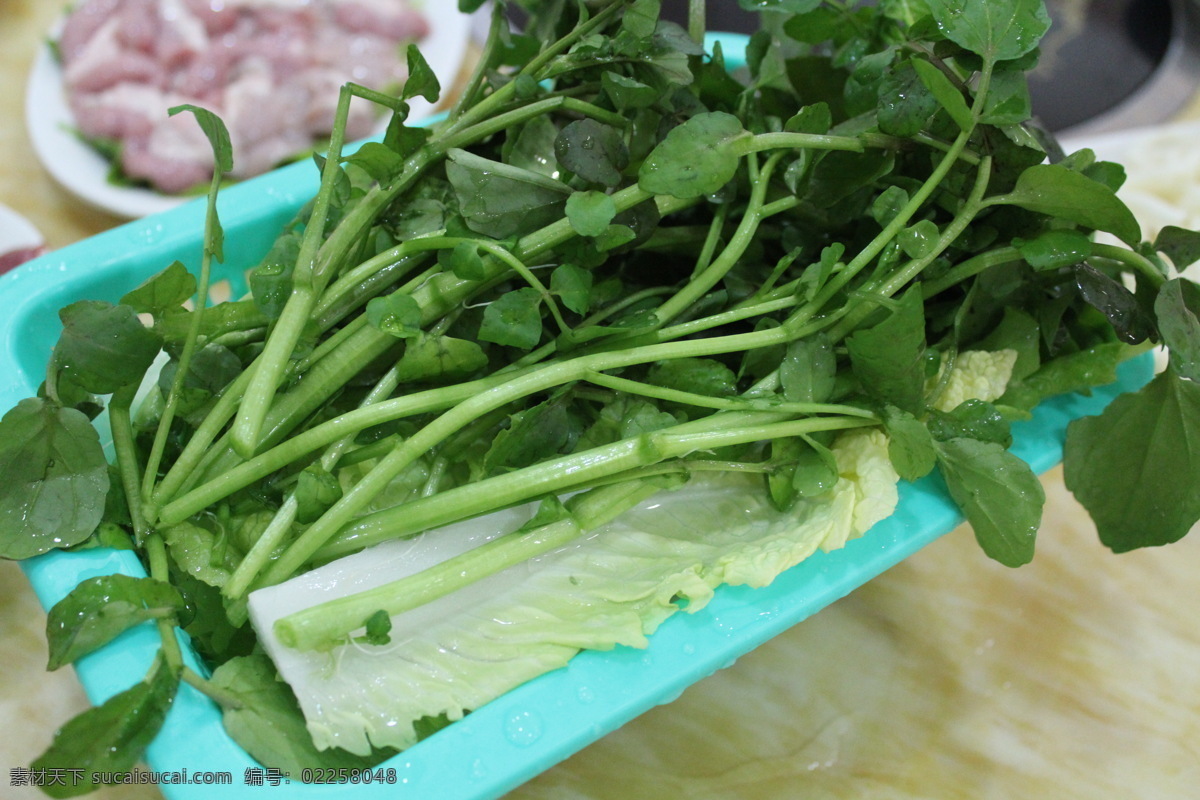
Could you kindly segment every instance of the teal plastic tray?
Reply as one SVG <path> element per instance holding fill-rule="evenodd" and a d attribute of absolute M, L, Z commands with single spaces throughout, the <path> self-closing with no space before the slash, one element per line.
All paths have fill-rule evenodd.
<path fill-rule="evenodd" d="M 163 795 L 174 800 L 207 800 L 216 796 L 259 800 L 273 791 L 286 798 L 433 798 L 457 800 L 497 797 L 656 705 L 668 703 L 691 685 L 852 591 L 955 527 L 962 520 L 937 473 L 916 483 L 902 485 L 897 513 L 839 551 L 813 555 L 765 588 L 721 587 L 705 610 L 672 616 L 650 639 L 649 649 L 581 653 L 568 665 L 515 689 L 382 765 L 396 770 L 397 784 L 304 785 L 295 780 L 275 786 L 246 782 L 246 771 L 260 767 L 223 732 L 219 708 L 192 688 L 183 686 L 161 732 L 148 750 L 149 768 L 162 772 L 228 772 L 232 785 L 162 784 Z M 40 258 L 0 278 L 0 301 L 6 312 L 0 323 L 0 409 L 7 410 L 36 391 L 60 328 L 56 310 L 77 299 L 116 299 L 176 259 L 195 269 L 200 257 L 204 204 L 197 202 L 131 223 Z M 312 165 L 298 164 L 224 190 L 218 206 L 226 234 L 224 276 L 241 286 L 242 272 L 267 250 L 276 232 L 315 191 L 317 179 Z M 1013 451 L 1041 473 L 1060 461 L 1066 425 L 1071 419 L 1097 413 L 1118 393 L 1139 387 L 1152 377 L 1152 360 L 1146 356 L 1124 364 L 1117 383 L 1086 396 L 1062 396 L 1041 405 L 1031 420 L 1015 425 Z M 143 677 L 158 648 L 157 629 L 146 623 L 78 662 L 76 670 L 90 699 L 98 704 Z M 143 576 L 141 564 L 128 552 L 96 550 L 73 553 L 50 553 L 22 564 L 44 608 L 50 608 L 82 579 L 115 572 Z M 193 667 L 203 670 L 188 650 Z"/>

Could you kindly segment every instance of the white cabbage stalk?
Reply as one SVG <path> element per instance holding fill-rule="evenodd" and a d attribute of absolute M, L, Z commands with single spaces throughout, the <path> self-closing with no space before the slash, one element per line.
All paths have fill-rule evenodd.
<path fill-rule="evenodd" d="M 695 476 L 684 488 L 660 494 L 569 546 L 506 570 L 417 609 L 392 617 L 391 643 L 377 646 L 353 641 L 327 652 L 299 651 L 283 646 L 273 634 L 274 621 L 294 612 L 408 576 L 521 526 L 532 514 L 532 506 L 508 510 L 444 528 L 410 540 L 385 543 L 250 595 L 250 614 L 261 641 L 297 695 L 316 746 L 366 754 L 372 746 L 402 748 L 415 744 L 414 721 L 445 714 L 451 721 L 538 675 L 564 665 L 582 648 L 607 650 L 617 645 L 646 647 L 648 637 L 671 613 L 702 609 L 720 584 L 762 586 L 818 549 L 837 549 L 894 511 L 898 477 L 888 461 L 886 437 L 878 430 L 863 429 L 841 434 L 832 447 L 841 475 L 833 488 L 820 497 L 801 501 L 787 514 L 774 510 L 761 487 L 761 477 L 732 474 Z"/>

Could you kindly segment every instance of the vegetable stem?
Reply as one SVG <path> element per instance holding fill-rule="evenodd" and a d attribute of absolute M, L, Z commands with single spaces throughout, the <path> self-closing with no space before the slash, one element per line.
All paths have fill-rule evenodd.
<path fill-rule="evenodd" d="M 176 621 L 172 618 L 161 618 L 154 620 L 162 642 L 162 655 L 166 664 L 173 670 L 179 670 L 183 665 L 182 652 L 176 636 Z M 170 583 L 170 573 L 165 545 L 160 535 L 155 532 L 146 536 L 144 544 L 149 562 L 150 576 L 164 583 Z"/>
<path fill-rule="evenodd" d="M 335 181 L 341 170 L 340 161 L 352 92 L 345 85 L 340 91 L 334 127 L 321 175 L 321 186 L 305 231 L 292 277 L 293 289 L 259 359 L 255 363 L 230 434 L 231 445 L 240 455 L 249 456 L 258 448 L 261 430 L 275 394 L 323 285 L 323 276 L 316 265 L 316 258 L 324 232 Z"/>
<path fill-rule="evenodd" d="M 264 579 L 269 585 L 284 580 L 311 558 L 315 552 L 357 514 L 404 469 L 446 437 L 480 415 L 531 394 L 578 380 L 592 370 L 600 371 L 656 361 L 660 359 L 715 355 L 788 342 L 790 331 L 776 328 L 747 333 L 652 345 L 632 349 L 598 353 L 556 363 L 515 377 L 505 383 L 474 395 L 445 412 L 401 444 L 384 458 L 328 511 L 316 521 L 274 562 Z"/>
<path fill-rule="evenodd" d="M 195 308 L 190 317 L 188 331 L 177 364 L 177 368 L 164 405 L 142 476 L 142 486 L 137 496 L 140 502 L 148 502 L 152 499 L 154 487 L 170 430 L 199 339 L 204 311 L 207 306 L 212 260 L 218 235 L 217 198 L 223 175 L 219 169 L 214 169 L 207 198 L 204 243 L 195 299 Z"/>
<path fill-rule="evenodd" d="M 210 680 L 204 678 L 189 667 L 184 665 L 180 673 L 182 681 L 216 702 L 222 709 L 229 710 L 242 709 L 245 705 L 243 699 L 237 694 L 216 685 Z"/>
<path fill-rule="evenodd" d="M 693 452 L 818 431 L 844 429 L 878 424 L 876 419 L 854 416 L 791 418 L 786 413 L 771 411 L 737 411 L 718 414 L 546 461 L 363 516 L 344 526 L 319 552 L 322 559 L 340 556 L 384 541 L 420 533 L 499 508 L 507 507 L 538 497 L 562 493 L 609 480 L 624 473 L 686 456 Z"/>

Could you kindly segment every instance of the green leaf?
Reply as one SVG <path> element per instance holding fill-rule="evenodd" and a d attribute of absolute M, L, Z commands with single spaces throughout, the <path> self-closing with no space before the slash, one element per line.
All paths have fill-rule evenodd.
<path fill-rule="evenodd" d="M 406 100 L 420 96 L 430 103 L 435 103 L 438 99 L 440 92 L 440 84 L 436 75 L 419 49 L 415 44 L 409 44 L 407 48 L 407 64 L 408 74 L 402 90 L 401 99 Z"/>
<path fill-rule="evenodd" d="M 1181 271 L 1200 260 L 1200 232 L 1169 225 L 1162 228 L 1157 235 L 1154 245 L 1154 249 L 1165 254 L 1176 268 Z"/>
<path fill-rule="evenodd" d="M 374 758 L 357 756 L 335 747 L 319 752 L 313 744 L 300 708 L 290 687 L 279 678 L 272 662 L 266 655 L 256 654 L 229 659 L 212 673 L 211 684 L 241 701 L 238 705 L 228 705 L 223 708 L 223 726 L 230 736 L 260 764 L 292 775 L 296 781 L 305 769 L 365 769 L 381 759 L 383 754 Z"/>
<path fill-rule="evenodd" d="M 821 4 L 821 0 L 739 0 L 739 5 L 743 10 L 755 12 L 776 11 L 792 14 L 800 14 L 810 12 Z"/>
<path fill-rule="evenodd" d="M 929 14 L 929 6 L 927 0 L 881 0 L 879 8 L 887 18 L 894 19 L 910 27 L 919 20 Z"/>
<path fill-rule="evenodd" d="M 541 306 L 542 298 L 538 291 L 529 286 L 502 295 L 486 306 L 478 337 L 482 340 L 525 349 L 532 349 L 540 342 L 542 333 Z"/>
<path fill-rule="evenodd" d="M 896 52 L 890 48 L 878 52 L 861 55 L 854 62 L 848 79 L 845 85 L 843 97 L 848 115 L 854 117 L 863 114 L 874 113 L 879 104 L 879 96 L 885 77 L 890 74 L 890 69 L 896 58 Z"/>
<path fill-rule="evenodd" d="M 398 379 L 402 382 L 422 381 L 470 375 L 488 364 L 487 356 L 479 345 L 475 342 L 442 335 L 429 335 L 421 332 L 416 338 L 407 340 L 398 368 Z"/>
<path fill-rule="evenodd" d="M 841 151 L 827 151 L 814 167 L 813 176 L 807 190 L 806 197 L 823 208 L 855 195 L 892 171 L 896 154 L 880 150 L 869 150 L 864 153 Z"/>
<path fill-rule="evenodd" d="M 257 640 L 249 624 L 235 623 L 230 620 L 225 601 L 219 588 L 210 585 L 177 570 L 172 570 L 171 580 L 182 595 L 193 617 L 182 626 L 192 643 L 202 655 L 218 663 L 237 655 L 244 655 L 257 645 Z"/>
<path fill-rule="evenodd" d="M 1136 246 L 1141 238 L 1140 226 L 1128 207 L 1105 185 L 1060 165 L 1040 164 L 1028 168 L 1022 172 L 1012 193 L 992 199 L 993 203 L 1007 203 L 1035 212 L 1057 217 L 1086 227 L 1111 233 L 1131 246 Z"/>
<path fill-rule="evenodd" d="M 522 34 L 502 28 L 499 37 L 499 45 L 496 52 L 497 64 L 520 67 L 526 65 L 538 55 L 542 44 L 535 35 L 527 34 Z M 530 75 L 519 73 L 516 80 L 524 83 L 526 78 L 534 82 L 535 92 L 531 95 L 526 95 L 524 86 L 519 87 L 519 91 L 522 96 L 536 96 L 536 92 L 542 91 Z"/>
<path fill-rule="evenodd" d="M 561 299 L 562 303 L 569 309 L 578 314 L 585 314 L 590 306 L 593 281 L 593 277 L 591 273 L 573 264 L 566 263 L 557 267 L 551 274 L 550 291 Z"/>
<path fill-rule="evenodd" d="M 1080 231 L 1071 229 L 1053 229 L 1042 233 L 1033 239 L 1027 240 L 1019 239 L 1012 242 L 1022 257 L 1036 270 L 1047 271 L 1070 267 L 1088 258 L 1092 251 L 1092 242 L 1090 236 Z"/>
<path fill-rule="evenodd" d="M 881 133 L 904 137 L 912 136 L 920 132 L 940 105 L 938 100 L 925 84 L 910 59 L 898 63 L 880 84 L 877 116 Z"/>
<path fill-rule="evenodd" d="M 566 185 L 539 173 L 494 161 L 461 150 L 453 149 L 448 152 L 446 172 L 457 197 L 461 212 L 471 230 L 496 239 L 503 239 L 540 228 L 560 218 L 567 198 L 572 192 Z"/>
<path fill-rule="evenodd" d="M 76 385 L 68 375 L 58 374 L 56 382 L 57 403 L 63 407 L 76 409 L 84 413 L 90 420 L 94 420 L 104 410 L 104 403 L 103 399 Z M 45 381 L 38 387 L 37 398 L 48 399 Z"/>
<path fill-rule="evenodd" d="M 723 363 L 714 359 L 693 357 L 672 359 L 654 364 L 648 372 L 647 381 L 659 386 L 716 397 L 727 397 L 736 394 L 736 375 Z"/>
<path fill-rule="evenodd" d="M 831 111 L 827 103 L 817 102 L 802 107 L 788 119 L 784 126 L 784 131 L 822 135 L 829 133 L 833 123 Z"/>
<path fill-rule="evenodd" d="M 796 437 L 772 440 L 770 446 L 770 458 L 778 467 L 767 474 L 768 493 L 775 508 L 781 511 L 788 511 L 795 505 L 797 494 L 793 482 L 794 464 L 804 443 Z"/>
<path fill-rule="evenodd" d="M 930 11 L 944 35 L 958 45 L 991 61 L 1002 61 L 1019 58 L 1033 51 L 1050 26 L 1050 19 L 1041 0 L 1010 0 L 1001 4 L 990 0 L 927 0 Z"/>
<path fill-rule="evenodd" d="M 1200 518 L 1200 426 L 1200 384 L 1185 379 L 1170 367 L 1137 392 L 1120 395 L 1099 415 L 1073 420 L 1068 426 L 1064 457 L 1064 477 L 1066 485 L 1089 512 L 1096 525 L 1101 541 L 1115 552 L 1171 543 L 1183 537 Z"/>
<path fill-rule="evenodd" d="M 731 180 L 736 172 L 741 157 L 736 143 L 750 135 L 736 116 L 722 112 L 700 113 L 671 130 L 646 158 L 639 170 L 638 181 L 640 187 L 648 192 L 671 195 L 681 199 L 695 198 L 716 192 Z"/>
<path fill-rule="evenodd" d="M 82 412 L 61 407 L 43 399 L 26 399 L 7 412 L 0 421 L 0 558 L 24 559 L 55 549 L 79 544 L 90 536 L 102 519 L 110 481 L 107 463 L 96 431 Z"/>
<path fill-rule="evenodd" d="M 355 640 L 365 644 L 379 646 L 385 645 L 391 642 L 390 632 L 392 627 L 391 617 L 386 610 L 380 609 L 367 618 L 365 625 L 365 634 Z"/>
<path fill-rule="evenodd" d="M 51 797 L 72 797 L 89 793 L 99 786 L 97 773 L 120 774 L 129 773 L 141 759 L 147 747 L 157 734 L 173 701 L 178 685 L 178 675 L 162 663 L 161 658 L 148 678 L 111 697 L 101 705 L 87 710 L 72 719 L 57 732 L 48 750 L 33 762 L 32 770 L 62 770 L 69 775 L 81 774 L 81 780 L 40 786 Z"/>
<path fill-rule="evenodd" d="M 768 474 L 768 487 L 773 504 L 780 510 L 789 510 L 798 499 L 816 497 L 832 489 L 837 483 L 839 476 L 836 460 L 832 452 L 825 446 L 811 437 L 798 437 L 773 441 L 771 445 L 771 461 L 777 465 L 776 469 Z"/>
<path fill-rule="evenodd" d="M 439 264 L 449 268 L 456 276 L 465 280 L 485 280 L 486 272 L 477 244 L 468 241 L 460 243 L 450 250 L 440 250 L 438 256 Z"/>
<path fill-rule="evenodd" d="M 222 528 L 215 532 L 208 528 L 190 521 L 185 521 L 160 530 L 171 557 L 180 570 L 210 586 L 220 588 L 226 584 L 240 560 L 241 554 L 231 543 L 229 533 Z"/>
<path fill-rule="evenodd" d="M 1131 291 L 1121 283 L 1086 263 L 1075 265 L 1074 271 L 1076 284 L 1084 301 L 1099 311 L 1109 320 L 1118 338 L 1127 343 L 1134 344 L 1144 341 L 1155 333 L 1154 321 Z"/>
<path fill-rule="evenodd" d="M 1069 392 L 1085 391 L 1093 387 L 1112 383 L 1117 380 L 1116 367 L 1131 354 L 1128 346 L 1118 342 L 1106 342 L 1086 349 L 1060 356 L 1042 365 L 1038 370 L 1022 380 L 1013 382 L 997 403 L 1023 409 L 1030 410 L 1044 399 Z"/>
<path fill-rule="evenodd" d="M 295 492 L 297 504 L 297 520 L 302 524 L 308 524 L 316 520 L 337 502 L 343 495 L 342 488 L 336 477 L 317 464 L 311 464 L 300 472 Z"/>
<path fill-rule="evenodd" d="M 930 432 L 935 439 L 942 441 L 958 438 L 969 438 L 998 444 L 1007 449 L 1012 444 L 1012 438 L 1009 420 L 1004 417 L 992 403 L 976 399 L 968 399 L 948 412 L 931 410 L 926 424 Z"/>
<path fill-rule="evenodd" d="M 644 39 L 654 35 L 660 12 L 660 0 L 636 0 L 625 9 L 622 19 L 622 29 L 635 37 Z"/>
<path fill-rule="evenodd" d="M 265 257 L 250 273 L 248 280 L 255 306 L 270 319 L 277 319 L 292 292 L 292 274 L 300 252 L 301 235 L 298 231 L 289 230 L 278 237 Z"/>
<path fill-rule="evenodd" d="M 233 149 L 228 131 L 223 121 L 212 111 L 190 104 L 181 104 L 168 109 L 169 116 L 174 116 L 179 113 L 186 111 L 191 112 L 194 116 L 211 145 L 218 170 L 223 173 L 227 173 L 233 169 Z"/>
<path fill-rule="evenodd" d="M 554 153 L 554 143 L 558 136 L 559 129 L 550 116 L 537 116 L 522 125 L 506 152 L 505 162 L 517 167 L 552 178 L 561 171 Z"/>
<path fill-rule="evenodd" d="M 1096 161 L 1079 170 L 1086 176 L 1101 183 L 1109 188 L 1114 192 L 1118 192 L 1124 184 L 1127 178 L 1125 167 L 1118 163 L 1106 161 Z"/>
<path fill-rule="evenodd" d="M 884 417 L 884 426 L 888 436 L 888 453 L 894 467 L 901 478 L 908 481 L 914 481 L 929 473 L 935 466 L 937 453 L 932 436 L 925 424 L 910 414 L 891 405 Z"/>
<path fill-rule="evenodd" d="M 974 117 L 962 93 L 943 72 L 930 62 L 923 59 L 912 59 L 912 66 L 921 81 L 935 99 L 947 112 L 960 129 L 967 130 L 974 125 Z"/>
<path fill-rule="evenodd" d="M 401 158 L 406 159 L 417 152 L 429 138 L 431 134 L 429 127 L 409 127 L 405 123 L 409 112 L 406 103 L 401 109 L 393 112 L 383 138 L 382 143 L 386 148 Z M 380 154 L 377 164 L 386 172 L 390 172 L 389 164 L 395 164 L 390 159 Z"/>
<path fill-rule="evenodd" d="M 578 450 L 602 445 L 656 431 L 678 424 L 680 420 L 674 415 L 661 409 L 653 403 L 631 395 L 620 394 L 612 401 L 604 405 L 597 417 L 580 439 Z"/>
<path fill-rule="evenodd" d="M 181 414 L 187 415 L 203 407 L 209 400 L 237 377 L 242 372 L 242 362 L 232 351 L 220 345 L 208 344 L 195 352 L 190 362 L 188 374 L 184 380 L 178 402 L 178 409 Z M 171 391 L 179 363 L 173 360 L 163 367 L 158 379 L 158 386 L 164 397 Z"/>
<path fill-rule="evenodd" d="M 184 600 L 177 590 L 169 584 L 150 578 L 137 578 L 119 574 L 114 574 L 85 579 L 48 611 L 46 629 L 49 648 L 48 670 L 54 670 L 100 648 L 121 633 L 145 621 L 172 616 L 183 608 Z"/>
<path fill-rule="evenodd" d="M 563 452 L 577 438 L 579 431 L 565 403 L 551 400 L 539 404 L 510 416 L 508 427 L 497 434 L 484 459 L 485 469 L 490 473 L 522 468 Z"/>
<path fill-rule="evenodd" d="M 886 227 L 900 212 L 909 201 L 909 194 L 899 186 L 892 185 L 883 190 L 872 203 L 871 214 L 880 227 Z"/>
<path fill-rule="evenodd" d="M 920 287 L 914 283 L 882 321 L 871 327 L 854 332 L 846 341 L 854 373 L 868 393 L 880 400 L 913 414 L 920 414 L 924 407 L 924 356 L 926 347 L 924 307 Z"/>
<path fill-rule="evenodd" d="M 618 185 L 622 179 L 622 172 L 629 164 L 629 153 L 622 132 L 618 129 L 589 118 L 571 122 L 560 131 L 554 142 L 554 152 L 558 162 L 562 167 L 589 182 L 611 187 Z"/>
<path fill-rule="evenodd" d="M 599 191 L 582 191 L 573 193 L 566 202 L 566 214 L 573 230 L 581 236 L 597 237 L 605 233 L 616 214 L 616 206 L 611 196 Z"/>
<path fill-rule="evenodd" d="M 855 24 L 860 21 L 842 10 L 829 7 L 820 7 L 790 17 L 783 22 L 783 30 L 790 37 L 799 42 L 816 45 L 829 41 L 843 41 L 853 36 Z M 829 59 L 814 59 L 815 63 L 828 64 Z"/>
<path fill-rule="evenodd" d="M 421 334 L 422 313 L 419 303 L 410 295 L 404 292 L 395 292 L 384 297 L 373 298 L 368 302 L 365 312 L 367 321 L 372 327 L 398 338 L 413 338 Z"/>
<path fill-rule="evenodd" d="M 897 241 L 903 251 L 908 257 L 913 259 L 922 258 L 931 254 L 936 250 L 940 240 L 941 232 L 932 220 L 922 220 L 904 229 L 897 235 Z"/>
<path fill-rule="evenodd" d="M 517 530 L 521 532 L 528 532 L 544 526 L 571 518 L 571 512 L 564 502 L 554 495 L 550 495 L 541 499 L 533 516 Z"/>
<path fill-rule="evenodd" d="M 789 344 L 779 365 L 780 381 L 785 399 L 790 402 L 822 403 L 829 399 L 834 390 L 837 367 L 832 345 L 824 334 L 816 334 Z"/>
<path fill-rule="evenodd" d="M 201 318 L 200 335 L 207 338 L 213 338 L 224 334 L 266 327 L 270 321 L 270 317 L 260 312 L 254 300 L 225 301 L 206 307 Z M 166 314 L 157 320 L 155 330 L 167 343 L 181 344 L 187 339 L 195 312 L 180 309 Z"/>
<path fill-rule="evenodd" d="M 605 92 L 618 110 L 645 108 L 654 104 L 660 97 L 659 91 L 652 87 L 634 79 L 624 76 L 617 72 L 605 71 L 601 76 L 601 84 Z"/>
<path fill-rule="evenodd" d="M 994 73 L 981 113 L 981 122 L 994 125 L 1015 125 L 1024 123 L 1029 119 L 1032 113 L 1031 99 L 1026 74 L 1020 70 L 1014 69 Z"/>
<path fill-rule="evenodd" d="M 976 348 L 992 352 L 1004 349 L 1017 351 L 1018 355 L 1010 380 L 1019 381 L 1034 373 L 1040 366 L 1040 327 L 1036 319 L 1019 309 L 1009 306 L 1004 309 L 1004 314 L 999 324 L 979 343 Z"/>
<path fill-rule="evenodd" d="M 377 182 L 384 183 L 400 174 L 404 170 L 405 158 L 390 147 L 383 143 L 377 142 L 364 142 L 354 153 L 344 157 L 343 162 L 357 166 Z"/>
<path fill-rule="evenodd" d="M 798 497 L 807 498 L 816 497 L 832 489 L 837 483 L 839 474 L 836 460 L 831 450 L 811 437 L 800 437 L 804 445 L 796 455 L 796 462 L 791 478 L 792 485 Z"/>
<path fill-rule="evenodd" d="M 1200 287 L 1186 279 L 1176 278 L 1165 283 L 1159 291 L 1154 306 L 1159 331 L 1164 345 L 1168 348 L 1173 369 L 1181 375 L 1194 381 L 1200 381 Z"/>
<path fill-rule="evenodd" d="M 1015 567 L 1029 562 L 1033 557 L 1036 534 L 1040 525 L 1045 496 L 1038 478 L 1026 463 L 994 442 L 983 442 L 969 438 L 956 438 L 936 444 L 938 463 L 952 498 L 966 516 L 980 545 L 988 556 L 1006 566 Z"/>
<path fill-rule="evenodd" d="M 106 302 L 81 300 L 64 307 L 58 314 L 64 326 L 53 355 L 56 365 L 77 385 L 94 394 L 109 394 L 124 386 L 140 382 L 161 348 L 161 337 L 143 325 L 132 306 L 114 305 Z"/>
<path fill-rule="evenodd" d="M 193 297 L 197 289 L 196 279 L 181 262 L 175 261 L 165 269 L 148 279 L 138 287 L 123 296 L 119 303 L 131 307 L 138 313 L 147 313 L 157 316 L 168 310 L 176 309 Z"/>

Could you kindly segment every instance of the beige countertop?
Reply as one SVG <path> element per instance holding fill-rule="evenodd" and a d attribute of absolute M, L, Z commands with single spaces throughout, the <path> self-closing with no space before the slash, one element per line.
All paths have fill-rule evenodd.
<path fill-rule="evenodd" d="M 513 798 L 819 798 L 1194 798 L 1200 773 L 1200 534 L 1166 549 L 1113 556 L 1097 542 L 1091 525 L 1065 489 L 1057 469 L 1044 478 L 1049 500 L 1034 564 L 1012 571 L 986 560 L 965 528 L 957 530 L 821 613 L 688 690 L 673 704 L 656 708 L 512 793 Z M 38 797 L 38 790 L 10 786 L 10 769 L 26 766 L 48 745 L 54 730 L 87 704 L 70 668 L 45 673 L 44 614 L 15 563 L 0 564 L 0 798 Z M 23 126 L 24 83 L 33 52 L 57 10 L 49 0 L 0 0 L 0 202 L 22 212 L 56 248 L 119 223 L 79 205 L 52 183 L 36 161 Z M 94 796 L 130 800 L 159 797 L 152 787 L 109 788 Z"/>

